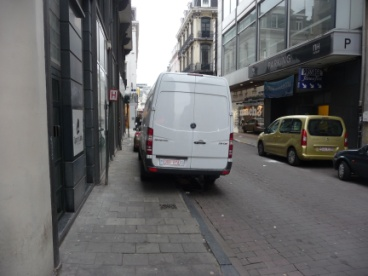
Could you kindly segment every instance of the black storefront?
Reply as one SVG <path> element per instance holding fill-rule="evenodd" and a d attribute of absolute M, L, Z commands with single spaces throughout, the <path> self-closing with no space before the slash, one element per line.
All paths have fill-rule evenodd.
<path fill-rule="evenodd" d="M 273 57 L 249 66 L 249 80 L 264 81 L 265 87 L 264 112 L 266 126 L 279 116 L 298 114 L 312 114 L 333 115 L 342 117 L 346 124 L 349 137 L 349 147 L 355 147 L 360 145 L 361 121 L 361 110 L 359 100 L 361 89 L 361 32 L 332 32 L 299 47 L 289 49 Z M 279 93 L 267 98 L 267 83 L 280 85 Z M 291 93 L 285 93 L 285 89 L 290 85 Z M 302 76 L 303 72 L 308 72 L 309 76 Z"/>
<path fill-rule="evenodd" d="M 123 100 L 119 92 L 126 87 L 125 56 L 131 49 L 131 30 L 132 14 L 130 0 L 72 0 L 68 1 L 50 0 L 44 0 L 45 22 L 45 38 L 48 114 L 48 125 L 50 156 L 50 167 L 54 244 L 54 255 L 55 267 L 59 262 L 58 246 L 65 236 L 74 219 L 88 196 L 94 185 L 107 184 L 109 163 L 113 158 L 116 151 L 120 149 L 124 130 L 124 105 Z M 114 92 L 116 97 L 111 97 L 109 92 Z M 124 83 L 124 87 L 119 84 Z"/>

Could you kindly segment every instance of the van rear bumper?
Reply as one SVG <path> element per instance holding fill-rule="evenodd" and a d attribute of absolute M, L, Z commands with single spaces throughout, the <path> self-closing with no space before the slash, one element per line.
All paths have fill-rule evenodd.
<path fill-rule="evenodd" d="M 301 158 L 299 159 L 307 161 L 310 160 L 320 160 L 322 161 L 327 160 L 325 161 L 331 160 L 332 162 L 334 155 L 314 155 L 302 154 Z"/>
<path fill-rule="evenodd" d="M 170 174 L 185 175 L 197 176 L 202 175 L 207 175 L 216 176 L 225 175 L 229 174 L 232 166 L 232 162 L 227 162 L 227 164 L 225 168 L 221 170 L 215 169 L 217 170 L 207 169 L 186 169 L 188 168 L 183 169 L 172 167 L 160 167 L 154 166 L 151 159 L 145 159 L 144 166 L 146 171 L 150 173 Z"/>

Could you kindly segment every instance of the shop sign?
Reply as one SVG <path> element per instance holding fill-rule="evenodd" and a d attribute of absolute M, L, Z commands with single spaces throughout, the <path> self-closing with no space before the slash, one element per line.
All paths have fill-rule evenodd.
<path fill-rule="evenodd" d="M 260 117 L 263 117 L 263 105 L 258 105 L 260 106 L 252 106 L 244 108 L 240 110 L 240 116 Z"/>
<path fill-rule="evenodd" d="M 265 82 L 264 85 L 264 97 L 267 98 L 279 98 L 283 97 L 292 96 L 293 95 L 294 81 L 294 77 L 293 75 L 289 77 L 278 81 L 272 82 Z"/>
<path fill-rule="evenodd" d="M 299 68 L 298 81 L 297 88 L 300 90 L 313 90 L 322 89 L 323 77 L 323 70 L 318 68 Z"/>
<path fill-rule="evenodd" d="M 331 54 L 332 50 L 332 38 L 330 34 L 329 36 L 316 40 L 298 48 L 282 53 L 253 65 L 249 66 L 248 77 L 252 78 L 268 74 L 276 71 L 294 66 L 298 64 L 306 62 L 314 59 L 323 57 Z"/>
<path fill-rule="evenodd" d="M 84 139 L 83 135 L 84 131 L 83 114 L 83 110 L 79 110 L 73 109 L 72 113 L 73 127 L 73 150 L 74 156 L 75 156 L 84 150 Z"/>
<path fill-rule="evenodd" d="M 109 100 L 112 101 L 117 101 L 118 99 L 118 90 L 116 89 L 110 89 L 109 94 Z"/>

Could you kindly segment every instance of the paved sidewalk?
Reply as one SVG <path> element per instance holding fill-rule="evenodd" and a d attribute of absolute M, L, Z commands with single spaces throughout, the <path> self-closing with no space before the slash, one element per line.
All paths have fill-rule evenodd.
<path fill-rule="evenodd" d="M 234 133 L 234 140 L 243 143 L 248 144 L 254 146 L 258 145 L 257 144 L 258 135 L 253 133 Z"/>
<path fill-rule="evenodd" d="M 198 222 L 191 214 L 175 184 L 175 180 L 166 178 L 152 182 L 142 183 L 139 176 L 139 166 L 137 154 L 133 152 L 132 135 L 124 138 L 122 150 L 117 152 L 115 158 L 110 164 L 108 185 L 95 186 L 61 245 L 60 250 L 62 265 L 58 275 L 65 276 L 96 275 L 186 275 L 223 275 L 220 266 L 208 246 L 200 230 Z"/>

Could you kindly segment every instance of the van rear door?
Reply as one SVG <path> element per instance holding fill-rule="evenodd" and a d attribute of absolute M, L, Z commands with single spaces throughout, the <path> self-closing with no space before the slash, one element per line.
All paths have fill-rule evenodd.
<path fill-rule="evenodd" d="M 322 118 L 309 119 L 307 129 L 309 135 L 307 145 L 306 154 L 313 156 L 324 156 L 332 158 L 337 151 L 344 149 L 345 131 L 344 124 L 341 120 L 326 117 Z"/>
<path fill-rule="evenodd" d="M 194 102 L 193 121 L 194 125 L 193 129 L 192 150 L 191 157 L 192 155 L 191 169 L 223 169 L 227 166 L 228 158 L 229 138 L 231 131 L 231 118 L 230 103 L 228 87 L 223 79 L 200 77 L 199 75 L 196 79 Z"/>
<path fill-rule="evenodd" d="M 194 76 L 182 75 L 178 75 L 173 78 L 168 75 L 164 75 L 160 85 L 159 93 L 155 104 L 154 104 L 153 127 L 154 132 L 153 141 L 153 156 L 152 161 L 155 166 L 174 167 L 178 167 L 178 169 L 189 169 L 191 161 L 190 156 L 192 151 L 193 129 L 190 127 L 193 122 L 193 114 L 195 81 Z"/>

